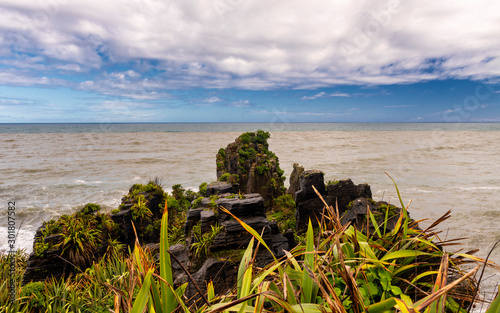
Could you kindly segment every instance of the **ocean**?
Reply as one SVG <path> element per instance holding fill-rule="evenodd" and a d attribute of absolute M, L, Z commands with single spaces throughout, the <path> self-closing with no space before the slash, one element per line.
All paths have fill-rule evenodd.
<path fill-rule="evenodd" d="M 7 252 L 7 202 L 16 201 L 16 226 L 19 232 L 15 247 L 31 251 L 33 235 L 42 222 L 75 212 L 85 204 L 91 202 L 98 203 L 109 211 L 118 207 L 120 200 L 134 183 L 147 183 L 151 178 L 160 177 L 167 192 L 174 184 L 181 184 L 186 188 L 197 189 L 201 183 L 214 181 L 216 177 L 215 155 L 221 147 L 225 147 L 243 132 L 261 129 L 270 132 L 269 148 L 279 157 L 281 167 L 288 178 L 295 162 L 309 169 L 317 169 L 325 172 L 325 181 L 350 178 L 357 184 L 366 182 L 371 185 L 374 200 L 384 200 L 399 205 L 395 188 L 387 173 L 395 180 L 406 204 L 410 202 L 409 211 L 412 219 L 429 219 L 420 223 L 425 227 L 451 209 L 453 217 L 441 225 L 441 239 L 464 238 L 462 246 L 452 246 L 450 251 L 479 249 L 478 256 L 485 257 L 495 242 L 500 239 L 500 157 L 500 124 L 486 123 L 437 124 L 321 123 L 261 123 L 154 124 L 0 124 L 0 198 L 4 209 L 0 210 L 0 252 Z M 493 252 L 491 259 L 500 264 L 500 250 Z M 493 285 L 500 280 L 497 276 L 486 281 L 486 285 Z"/>

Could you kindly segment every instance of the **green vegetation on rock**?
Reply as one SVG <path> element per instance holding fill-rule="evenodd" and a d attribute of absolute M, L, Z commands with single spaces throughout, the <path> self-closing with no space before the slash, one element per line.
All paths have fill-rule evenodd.
<path fill-rule="evenodd" d="M 279 228 L 282 233 L 289 229 L 295 230 L 296 226 L 296 220 L 295 216 L 296 206 L 295 202 L 290 194 L 286 194 L 274 199 L 273 207 L 269 213 L 268 211 L 268 218 L 277 222 Z"/>

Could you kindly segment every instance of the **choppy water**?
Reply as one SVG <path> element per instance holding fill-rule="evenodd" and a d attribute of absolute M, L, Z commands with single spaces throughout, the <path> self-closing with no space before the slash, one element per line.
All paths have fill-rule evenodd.
<path fill-rule="evenodd" d="M 375 198 L 397 203 L 395 189 L 385 172 L 389 173 L 397 182 L 405 202 L 413 199 L 410 209 L 411 216 L 416 219 L 429 218 L 431 222 L 452 208 L 452 218 L 442 226 L 442 238 L 468 237 L 462 249 L 480 248 L 479 256 L 485 256 L 495 241 L 500 239 L 500 157 L 500 124 L 106 124 L 50 124 L 0 124 L 0 198 L 4 209 L 0 211 L 0 251 L 7 251 L 7 202 L 15 199 L 17 206 L 17 228 L 23 220 L 16 246 L 31 251 L 33 234 L 42 221 L 73 212 L 86 203 L 95 202 L 110 210 L 118 207 L 121 198 L 133 183 L 144 183 L 157 176 L 161 178 L 166 189 L 177 183 L 195 189 L 202 183 L 215 180 L 215 156 L 219 148 L 224 147 L 244 131 L 263 129 L 271 132 L 270 148 L 279 158 L 282 169 L 288 177 L 295 161 L 308 169 L 319 169 L 325 172 L 325 180 L 350 178 L 356 183 L 368 182 Z M 500 264 L 500 250 L 494 252 L 492 258 Z"/>

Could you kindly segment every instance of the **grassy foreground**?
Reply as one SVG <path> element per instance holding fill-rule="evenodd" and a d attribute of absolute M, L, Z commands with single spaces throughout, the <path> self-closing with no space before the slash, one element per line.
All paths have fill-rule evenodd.
<path fill-rule="evenodd" d="M 341 225 L 338 213 L 334 208 L 326 206 L 320 228 L 314 231 L 310 223 L 302 243 L 264 268 L 257 268 L 254 262 L 256 249 L 269 249 L 258 233 L 234 216 L 253 236 L 240 262 L 237 285 L 225 295 L 216 295 L 210 282 L 207 287 L 208 293 L 195 302 L 184 297 L 187 284 L 174 286 L 170 264 L 168 227 L 168 200 L 165 206 L 161 224 L 160 245 L 160 259 L 156 262 L 151 252 L 136 242 L 134 251 L 128 255 L 113 255 L 94 264 L 84 272 L 60 281 L 49 280 L 45 282 L 31 283 L 21 288 L 20 283 L 27 258 L 26 253 L 18 252 L 15 256 L 17 264 L 15 275 L 16 291 L 14 299 L 9 298 L 9 261 L 6 256 L 1 256 L 0 312 L 246 312 L 368 312 L 372 313 L 391 312 L 467 312 L 477 293 L 478 284 L 474 277 L 481 264 L 487 262 L 470 254 L 444 252 L 442 248 L 454 242 L 440 242 L 434 228 L 449 217 L 449 212 L 425 230 L 421 230 L 412 222 L 400 197 L 402 210 L 394 230 L 387 231 L 388 209 L 384 223 L 377 224 L 375 216 L 369 211 L 367 223 L 373 225 L 371 233 L 361 232 L 351 225 Z M 500 312 L 500 297 L 491 303 L 488 313 Z"/>

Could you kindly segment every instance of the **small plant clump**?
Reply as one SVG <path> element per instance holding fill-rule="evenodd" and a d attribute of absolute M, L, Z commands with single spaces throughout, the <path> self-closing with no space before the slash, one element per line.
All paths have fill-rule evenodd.
<path fill-rule="evenodd" d="M 219 181 L 224 181 L 232 184 L 236 184 L 239 183 L 239 175 L 235 174 L 225 173 L 219 178 Z"/>
<path fill-rule="evenodd" d="M 282 233 L 289 229 L 296 230 L 296 220 L 295 216 L 296 206 L 295 202 L 290 194 L 286 194 L 274 199 L 273 207 L 269 213 L 268 211 L 268 218 L 277 222 L 279 228 Z"/>
<path fill-rule="evenodd" d="M 201 196 L 206 196 L 207 189 L 208 183 L 204 182 L 201 184 L 200 184 L 199 188 L 199 192 Z"/>
<path fill-rule="evenodd" d="M 98 205 L 93 203 L 89 203 L 85 205 L 80 211 L 81 214 L 92 214 L 101 210 L 101 207 Z"/>
<path fill-rule="evenodd" d="M 339 183 L 339 180 L 328 180 L 326 184 L 326 186 L 335 185 Z"/>
<path fill-rule="evenodd" d="M 45 295 L 45 284 L 42 282 L 31 282 L 22 287 L 21 292 L 21 297 L 29 298 L 28 305 L 29 310 L 37 310 L 42 309 L 44 304 L 46 300 Z"/>
<path fill-rule="evenodd" d="M 210 231 L 201 234 L 201 226 L 198 222 L 193 228 L 192 232 L 194 237 L 194 242 L 190 246 L 190 250 L 193 254 L 196 263 L 197 263 L 200 267 L 210 254 L 209 249 L 213 242 L 215 238 L 222 230 L 222 226 L 216 225 L 212 225 Z"/>

